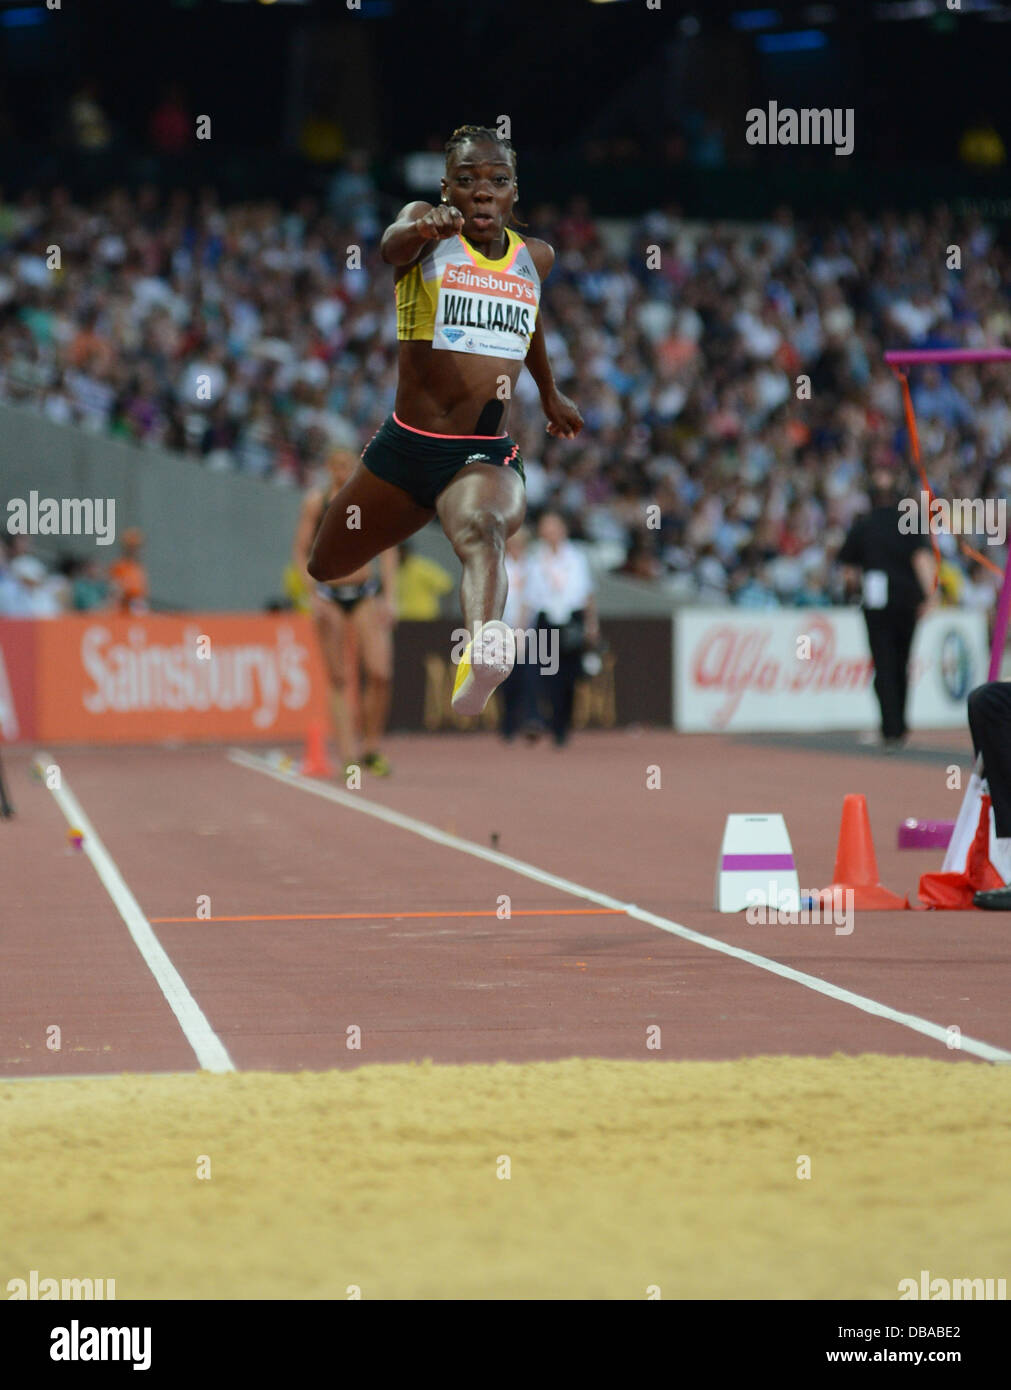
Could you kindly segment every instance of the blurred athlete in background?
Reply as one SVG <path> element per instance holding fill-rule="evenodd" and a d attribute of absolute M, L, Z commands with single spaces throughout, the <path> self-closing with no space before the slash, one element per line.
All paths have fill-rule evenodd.
<path fill-rule="evenodd" d="M 409 202 L 381 238 L 381 257 L 395 268 L 399 378 L 394 410 L 364 450 L 361 463 L 331 505 L 313 546 L 307 569 L 316 580 L 331 582 L 357 572 L 371 557 L 400 543 L 437 515 L 463 566 L 460 601 L 471 638 L 460 660 L 452 700 L 455 711 L 467 715 L 480 713 L 493 689 L 509 674 L 516 660 L 512 628 L 500 621 L 506 596 L 505 541 L 522 522 L 525 509 L 524 471 L 518 447 L 505 431 L 514 387 L 525 361 L 538 387 L 550 435 L 573 439 L 584 423 L 575 405 L 557 390 L 548 361 L 539 309 L 541 286 L 554 264 L 554 250 L 542 240 L 523 239 L 508 227 L 517 195 L 516 156 L 510 142 L 486 127 L 463 126 L 449 138 L 440 206 L 421 201 Z"/>
<path fill-rule="evenodd" d="M 307 562 L 315 538 L 331 503 L 351 477 L 357 462 L 352 451 L 337 448 L 328 456 L 329 486 L 308 492 L 301 508 L 293 550 L 293 564 L 299 574 L 306 577 L 310 594 L 310 609 L 322 651 L 329 684 L 331 716 L 343 768 L 358 764 L 377 775 L 387 775 L 391 769 L 379 746 L 385 731 L 390 702 L 393 664 L 392 629 L 396 619 L 396 550 L 388 550 L 343 577 L 339 583 L 316 583 L 308 573 Z M 359 683 L 364 672 L 364 692 Z"/>

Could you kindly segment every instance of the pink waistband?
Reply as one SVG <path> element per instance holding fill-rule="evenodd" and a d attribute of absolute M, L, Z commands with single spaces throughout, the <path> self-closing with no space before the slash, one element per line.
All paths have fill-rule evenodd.
<path fill-rule="evenodd" d="M 475 435 L 458 435 L 440 434 L 419 429 L 408 425 L 399 418 L 394 410 L 392 418 L 399 426 L 411 432 L 430 437 L 444 439 L 497 439 L 507 437 L 505 433 L 493 436 Z"/>

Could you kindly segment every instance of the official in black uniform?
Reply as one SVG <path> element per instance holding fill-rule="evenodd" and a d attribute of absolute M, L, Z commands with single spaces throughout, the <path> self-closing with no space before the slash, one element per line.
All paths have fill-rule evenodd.
<path fill-rule="evenodd" d="M 871 509 L 856 519 L 837 556 L 851 584 L 862 583 L 863 607 L 875 673 L 874 688 L 880 706 L 883 744 L 886 751 L 898 751 L 907 735 L 905 716 L 908 682 L 908 663 L 918 616 L 937 601 L 933 593 L 936 567 L 928 535 L 907 532 L 909 524 L 899 511 L 899 492 L 895 470 L 878 461 L 871 476 Z"/>
<path fill-rule="evenodd" d="M 1011 682 L 993 681 L 976 688 L 969 694 L 968 715 L 975 753 L 982 756 L 982 775 L 986 780 L 993 808 L 995 833 L 998 839 L 1011 839 Z M 1011 887 L 1006 887 L 976 892 L 973 900 L 975 906 L 991 910 L 1011 910 Z"/>

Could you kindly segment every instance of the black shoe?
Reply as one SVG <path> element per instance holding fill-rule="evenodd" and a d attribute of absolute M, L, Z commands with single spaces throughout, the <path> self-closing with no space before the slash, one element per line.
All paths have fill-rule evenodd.
<path fill-rule="evenodd" d="M 974 894 L 973 905 L 978 908 L 995 911 L 1011 911 L 1011 886 L 1005 886 L 997 889 L 979 891 Z"/>

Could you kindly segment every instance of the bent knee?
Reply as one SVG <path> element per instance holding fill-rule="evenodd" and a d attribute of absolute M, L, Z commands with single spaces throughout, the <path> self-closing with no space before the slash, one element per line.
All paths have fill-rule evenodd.
<path fill-rule="evenodd" d="M 310 556 L 306 565 L 307 572 L 312 579 L 320 583 L 335 583 L 362 566 L 359 561 L 351 564 L 343 563 L 338 559 L 326 558 L 319 555 L 314 551 Z"/>
<path fill-rule="evenodd" d="M 501 512 L 494 508 L 482 507 L 469 514 L 454 535 L 453 544 L 458 553 L 489 547 L 499 550 L 504 550 L 507 531 L 506 521 Z"/>

